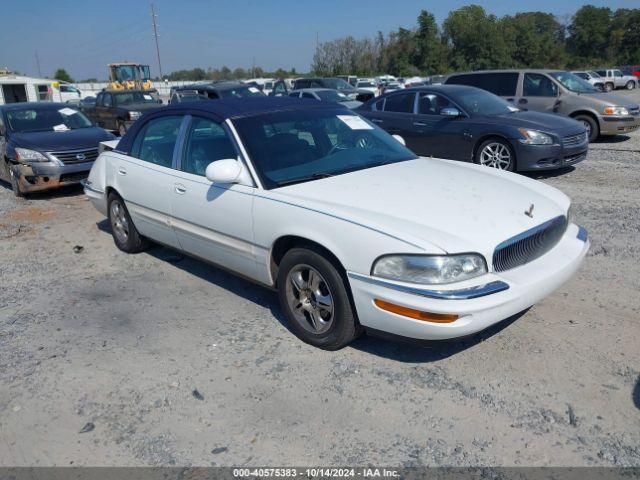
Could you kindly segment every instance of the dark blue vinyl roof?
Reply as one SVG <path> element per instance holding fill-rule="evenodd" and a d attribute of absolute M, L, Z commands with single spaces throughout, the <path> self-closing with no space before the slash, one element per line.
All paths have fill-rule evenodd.
<path fill-rule="evenodd" d="M 271 113 L 276 111 L 289 110 L 329 109 L 350 111 L 348 108 L 335 103 L 328 103 L 322 102 L 312 99 L 307 99 L 287 97 L 257 97 L 255 98 L 215 99 L 196 102 L 177 103 L 166 107 L 160 110 L 168 114 L 173 111 L 197 110 L 211 113 L 223 119 L 251 116 L 264 113 Z"/>

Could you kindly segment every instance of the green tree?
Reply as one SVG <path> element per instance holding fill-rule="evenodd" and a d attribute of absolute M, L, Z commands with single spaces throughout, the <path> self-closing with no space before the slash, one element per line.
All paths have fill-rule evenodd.
<path fill-rule="evenodd" d="M 571 57 L 570 66 L 589 65 L 597 65 L 605 63 L 609 46 L 612 22 L 612 10 L 606 7 L 597 7 L 590 5 L 585 5 L 576 12 L 568 29 L 567 49 Z"/>
<path fill-rule="evenodd" d="M 443 24 L 444 37 L 451 48 L 451 67 L 457 70 L 470 70 L 508 67 L 512 62 L 500 27 L 500 23 L 494 15 L 487 15 L 483 8 L 478 5 L 470 5 L 451 12 Z"/>
<path fill-rule="evenodd" d="M 412 63 L 422 72 L 428 75 L 442 73 L 447 70 L 448 63 L 447 54 L 447 45 L 442 40 L 434 15 L 426 10 L 422 10 L 418 17 L 418 27 L 415 33 L 414 40 L 414 46 L 412 50 Z"/>
<path fill-rule="evenodd" d="M 563 68 L 566 60 L 564 41 L 564 27 L 555 18 L 552 14 L 540 12 L 527 12 L 503 17 L 500 21 L 501 29 L 505 43 L 511 59 L 511 66 L 516 67 L 551 68 Z"/>
<path fill-rule="evenodd" d="M 61 81 L 66 82 L 73 83 L 74 81 L 70 75 L 69 75 L 65 69 L 61 68 L 60 68 L 55 71 L 54 76 L 55 79 Z"/>

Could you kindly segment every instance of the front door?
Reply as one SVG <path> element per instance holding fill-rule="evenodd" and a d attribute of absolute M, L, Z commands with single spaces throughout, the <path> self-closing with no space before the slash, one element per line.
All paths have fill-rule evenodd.
<path fill-rule="evenodd" d="M 538 73 L 528 72 L 524 74 L 522 89 L 522 94 L 519 98 L 516 105 L 521 108 L 536 111 L 551 113 L 555 113 L 559 106 L 559 91 L 558 86 L 551 78 L 544 74 Z"/>
<path fill-rule="evenodd" d="M 213 161 L 239 157 L 225 127 L 210 119 L 195 116 L 191 119 L 186 135 L 179 170 L 175 172 L 171 187 L 171 197 L 173 217 L 172 224 L 182 249 L 191 254 L 250 277 L 255 277 L 256 267 L 253 240 L 252 208 L 255 188 L 253 186 L 236 184 L 212 184 L 205 176 L 206 167 Z"/>
<path fill-rule="evenodd" d="M 167 246 L 178 247 L 179 243 L 171 225 L 171 201 L 175 170 L 174 156 L 179 135 L 184 118 L 181 114 L 152 119 L 141 129 L 134 140 L 130 155 L 121 155 L 114 165 L 116 170 L 113 174 L 114 186 L 123 198 L 134 224 L 141 234 Z"/>

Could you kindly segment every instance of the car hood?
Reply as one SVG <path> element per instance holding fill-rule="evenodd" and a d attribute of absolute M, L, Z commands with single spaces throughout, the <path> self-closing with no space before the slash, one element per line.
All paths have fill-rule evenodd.
<path fill-rule="evenodd" d="M 565 134 L 569 132 L 578 134 L 585 131 L 585 127 L 574 119 L 563 115 L 546 113 L 533 111 L 519 111 L 521 112 L 507 113 L 488 117 L 489 121 L 493 123 L 498 123 L 519 128 L 524 128 L 540 130 L 550 132 L 556 132 Z"/>
<path fill-rule="evenodd" d="M 118 107 L 129 111 L 144 111 L 156 109 L 162 107 L 162 104 L 140 102 L 142 103 L 133 103 L 125 105 Z"/>
<path fill-rule="evenodd" d="M 392 164 L 271 190 L 275 199 L 310 209 L 373 229 L 431 253 L 442 252 L 454 253 L 476 251 L 490 258 L 497 244 L 557 216 L 566 214 L 570 201 L 563 193 L 542 183 L 513 173 L 500 171 L 477 165 L 431 158 L 418 159 Z M 524 213 L 533 206 L 533 219 Z"/>
<path fill-rule="evenodd" d="M 592 98 L 599 101 L 605 102 L 612 106 L 621 106 L 633 109 L 638 108 L 639 104 L 630 100 L 630 99 L 623 96 L 610 93 L 602 92 L 603 93 L 598 93 L 580 94 L 586 97 Z"/>
<path fill-rule="evenodd" d="M 115 136 L 103 129 L 98 127 L 93 127 L 57 132 L 53 131 L 20 133 L 15 133 L 11 135 L 11 141 L 14 146 L 27 148 L 42 151 L 53 151 L 97 148 L 99 142 L 107 140 L 113 140 Z"/>

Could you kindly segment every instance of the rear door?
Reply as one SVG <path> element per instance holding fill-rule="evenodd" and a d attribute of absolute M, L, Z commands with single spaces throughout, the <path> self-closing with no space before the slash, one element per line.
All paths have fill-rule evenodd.
<path fill-rule="evenodd" d="M 114 186 L 123 198 L 133 221 L 140 233 L 160 243 L 173 247 L 180 246 L 177 237 L 171 226 L 171 200 L 175 182 L 174 177 L 178 146 L 178 140 L 184 119 L 184 115 L 161 116 L 149 120 L 138 133 L 132 144 L 130 155 L 122 155 L 114 162 L 115 172 L 113 172 Z"/>
<path fill-rule="evenodd" d="M 416 92 L 412 91 L 392 94 L 386 97 L 384 102 L 382 111 L 378 111 L 375 115 L 371 117 L 371 121 L 377 124 L 391 134 L 398 134 L 404 138 L 408 148 L 412 149 L 415 144 L 412 122 L 415 110 L 415 104 Z"/>
<path fill-rule="evenodd" d="M 537 111 L 551 113 L 556 112 L 559 105 L 558 97 L 559 93 L 559 87 L 550 77 L 542 73 L 530 72 L 525 72 L 523 78 L 522 93 L 517 102 L 517 106 L 521 108 Z"/>
<path fill-rule="evenodd" d="M 189 120 L 183 147 L 181 151 L 179 168 L 172 179 L 171 198 L 173 216 L 172 223 L 182 249 L 194 255 L 247 276 L 254 277 L 256 266 L 253 245 L 252 205 L 255 188 L 247 185 L 233 184 L 212 184 L 205 176 L 206 168 L 211 162 L 238 157 L 235 147 L 225 126 L 211 119 L 193 115 Z"/>

